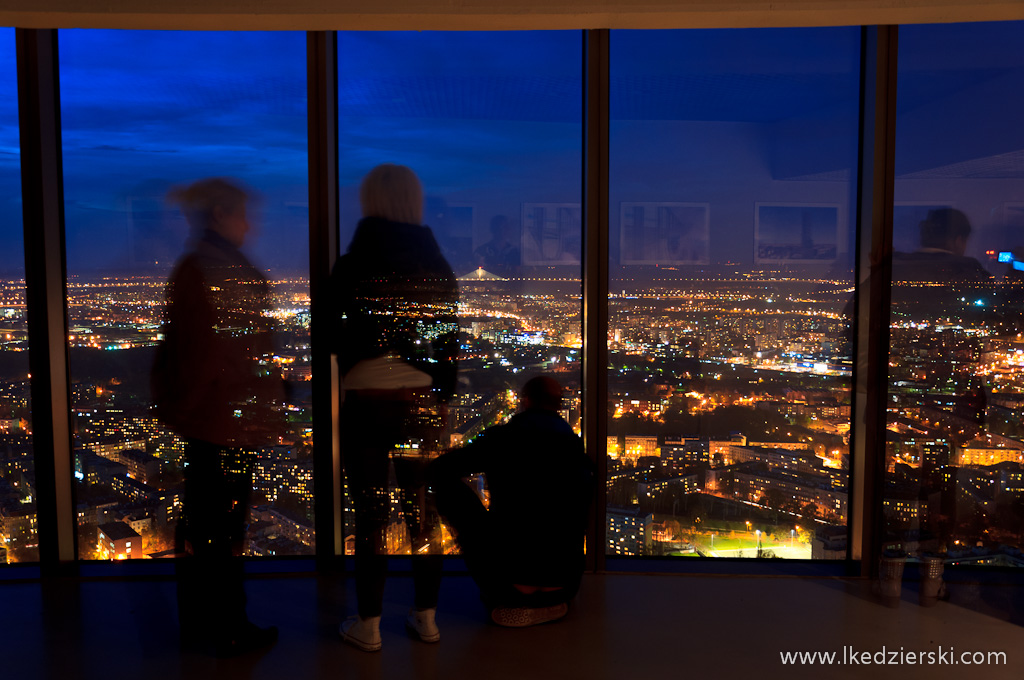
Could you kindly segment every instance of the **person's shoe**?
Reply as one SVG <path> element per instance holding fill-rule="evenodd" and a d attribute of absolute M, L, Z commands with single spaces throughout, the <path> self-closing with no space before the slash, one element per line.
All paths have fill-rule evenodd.
<path fill-rule="evenodd" d="M 364 619 L 358 616 L 351 616 L 340 625 L 339 632 L 343 641 L 367 652 L 379 651 L 381 647 L 380 622 L 381 616 L 371 617 Z"/>
<path fill-rule="evenodd" d="M 213 647 L 214 655 L 221 658 L 228 658 L 242 655 L 254 651 L 267 649 L 275 644 L 278 638 L 278 627 L 272 626 L 261 628 L 252 623 L 248 623 L 234 634 L 225 636 L 215 641 Z"/>
<path fill-rule="evenodd" d="M 568 605 L 564 603 L 557 605 L 538 608 L 494 608 L 491 613 L 491 620 L 497 625 L 507 627 L 526 627 L 554 621 L 563 618 L 568 612 Z"/>
<path fill-rule="evenodd" d="M 437 643 L 440 639 L 440 634 L 435 620 L 436 612 L 436 608 L 432 608 L 423 610 L 417 610 L 414 608 L 409 611 L 406 620 L 406 627 L 409 633 L 421 641 L 427 643 Z"/>

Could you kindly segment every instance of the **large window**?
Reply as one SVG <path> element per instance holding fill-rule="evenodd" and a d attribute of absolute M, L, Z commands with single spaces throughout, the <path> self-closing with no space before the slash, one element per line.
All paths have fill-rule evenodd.
<path fill-rule="evenodd" d="M 507 419 L 516 408 L 516 390 L 529 378 L 542 372 L 555 376 L 567 391 L 565 415 L 577 427 L 580 420 L 581 312 L 581 32 L 530 32 L 522 33 L 343 33 L 339 35 L 339 147 L 342 253 L 346 250 L 361 215 L 358 196 L 359 181 L 381 162 L 407 165 L 419 175 L 426 195 L 424 221 L 431 228 L 459 283 L 459 384 L 440 438 L 400 443 L 391 456 L 436 456 L 442 449 L 468 441 L 488 425 Z M 411 549 L 398 512 L 388 533 L 388 550 L 399 554 Z M 394 485 L 390 499 L 396 510 L 403 501 L 401 489 Z M 352 537 L 351 516 L 346 523 L 346 536 Z"/>
<path fill-rule="evenodd" d="M 1024 381 L 1024 327 L 1024 131 L 1016 114 L 1024 104 L 1024 54 L 1020 51 L 1024 23 L 900 27 L 899 50 L 890 368 L 886 454 L 887 478 L 884 503 L 887 539 L 912 553 L 947 550 L 956 563 L 1024 566 L 1019 549 L 1024 545 Z"/>
<path fill-rule="evenodd" d="M 199 33 L 108 31 L 62 31 L 60 35 L 70 358 L 80 558 L 93 559 L 154 556 L 174 553 L 173 529 L 181 506 L 185 436 L 197 436 L 166 427 L 152 410 L 150 375 L 162 336 L 165 290 L 174 265 L 197 241 L 169 192 L 203 178 L 224 177 L 248 187 L 257 198 L 249 206 L 250 229 L 241 250 L 269 282 L 269 310 L 265 314 L 274 334 L 274 347 L 255 357 L 269 374 L 283 374 L 291 387 L 283 406 L 266 413 L 239 404 L 235 416 L 274 431 L 246 445 L 238 461 L 224 461 L 225 467 L 242 466 L 253 475 L 253 491 L 246 555 L 310 554 L 313 550 L 312 448 L 309 395 L 308 228 L 304 33 Z M 180 371 L 195 371 L 196 384 L 216 383 L 203 372 L 229 370 L 205 360 L 200 351 L 194 366 L 176 367 Z M 251 331 L 220 320 L 216 333 L 236 335 Z M 120 547 L 133 542 L 131 553 Z"/>
<path fill-rule="evenodd" d="M 611 41 L 609 361 L 607 554 L 733 557 L 845 558 L 848 503 L 853 255 L 855 250 L 854 191 L 857 140 L 859 31 L 845 28 L 800 30 L 613 32 Z"/>
<path fill-rule="evenodd" d="M 886 246 L 860 228 L 874 213 L 858 214 L 858 177 L 886 169 L 860 166 L 860 94 L 873 92 L 875 73 L 860 73 L 863 28 L 611 31 L 609 48 L 608 335 L 607 465 L 603 555 L 844 559 L 851 515 L 863 511 L 850 496 L 854 295 L 860 282 L 890 288 L 892 305 L 878 320 L 862 307 L 861 321 L 890 323 L 889 384 L 868 387 L 885 391 L 883 535 L 867 539 L 914 554 L 948 551 L 951 562 L 1024 566 L 1024 378 L 1024 155 L 1017 111 L 1024 102 L 1023 23 L 900 26 L 895 158 L 895 185 L 892 280 L 857 282 L 854 269 L 884 271 Z M 288 388 L 236 404 L 230 416 L 261 434 L 223 464 L 253 477 L 246 554 L 272 556 L 314 552 L 308 218 L 308 178 L 306 34 L 61 30 L 59 69 L 75 496 L 80 559 L 172 556 L 182 500 L 186 450 L 197 437 L 160 406 L 167 308 L 174 268 L 202 237 L 182 208 L 180 189 L 204 178 L 225 178 L 251 192 L 242 252 L 262 307 L 257 328 L 233 317 L 210 328 L 239 342 L 261 378 L 284 377 Z M 389 452 L 387 550 L 395 555 L 417 550 L 410 528 L 422 503 L 398 477 L 410 458 L 417 466 L 506 419 L 517 409 L 517 390 L 533 375 L 552 374 L 566 389 L 564 416 L 579 431 L 582 402 L 582 282 L 605 263 L 583 263 L 582 186 L 600 158 L 583 158 L 584 32 L 344 32 L 337 35 L 338 186 L 341 254 L 346 252 L 362 218 L 359 183 L 377 164 L 406 164 L 418 174 L 425 192 L 424 217 L 458 283 L 458 377 L 448 403 L 416 403 L 408 435 Z M 0 563 L 38 560 L 24 272 L 14 29 L 0 30 L 0 214 L 7 244 L 0 264 Z M 210 362 L 177 366 L 183 382 L 205 380 Z M 429 545 L 453 553 L 455 544 L 442 528 Z M 353 550 L 353 515 L 343 517 L 345 553 Z M 341 418 L 341 452 L 357 427 Z M 353 509 L 351 489 L 342 484 L 343 508 Z"/>
<path fill-rule="evenodd" d="M 0 29 L 0 230 L 5 246 L 0 257 L 0 563 L 38 561 L 38 549 L 36 528 L 35 469 L 32 451 L 29 371 L 25 299 L 25 290 L 21 196 L 17 82 L 14 29 Z"/>

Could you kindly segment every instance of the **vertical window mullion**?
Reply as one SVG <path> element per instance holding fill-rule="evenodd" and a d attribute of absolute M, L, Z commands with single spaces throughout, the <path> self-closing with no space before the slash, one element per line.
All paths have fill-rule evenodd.
<path fill-rule="evenodd" d="M 26 300 L 30 355 L 31 390 L 40 555 L 43 572 L 53 574 L 77 556 L 70 416 L 70 386 L 68 366 L 63 197 L 57 31 L 17 29 L 17 37 L 22 186 L 26 271 Z"/>
<path fill-rule="evenodd" d="M 338 425 L 339 394 L 337 368 L 330 351 L 329 276 L 338 252 L 339 217 L 338 213 L 337 98 L 337 33 L 328 31 L 307 33 L 308 75 L 309 227 L 313 427 L 314 431 L 314 475 L 317 557 L 322 568 L 343 552 L 342 491 Z"/>
<path fill-rule="evenodd" d="M 862 90 L 859 196 L 858 204 L 860 239 L 857 297 L 856 366 L 864 368 L 856 374 L 856 415 L 851 480 L 852 499 L 850 557 L 860 561 L 861 575 L 871 575 L 881 552 L 881 532 L 886 432 L 886 405 L 889 347 L 889 308 L 891 290 L 896 106 L 897 26 L 877 26 L 864 28 L 863 84 Z"/>
<path fill-rule="evenodd" d="M 608 200 L 609 182 L 608 159 L 609 121 L 609 30 L 586 30 L 584 44 L 584 140 L 583 169 L 584 201 L 583 214 L 584 236 L 583 302 L 584 336 L 584 385 L 583 394 L 584 438 L 587 450 L 597 469 L 593 512 L 587 535 L 587 569 L 603 570 L 605 563 L 605 519 L 607 499 L 607 448 L 608 284 Z"/>

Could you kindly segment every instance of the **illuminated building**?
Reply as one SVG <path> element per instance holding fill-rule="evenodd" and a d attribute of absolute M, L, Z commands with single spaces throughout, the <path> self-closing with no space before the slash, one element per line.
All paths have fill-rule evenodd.
<path fill-rule="evenodd" d="M 97 553 L 104 559 L 136 559 L 144 557 L 142 553 L 142 537 L 126 523 L 120 522 L 110 522 L 102 524 L 97 527 L 98 532 Z"/>

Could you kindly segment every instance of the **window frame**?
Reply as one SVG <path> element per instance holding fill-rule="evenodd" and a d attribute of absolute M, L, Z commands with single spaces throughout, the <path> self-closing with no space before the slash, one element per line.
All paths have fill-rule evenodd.
<path fill-rule="evenodd" d="M 854 305 L 854 353 L 856 364 L 867 368 L 854 373 L 849 490 L 848 554 L 844 561 L 779 560 L 774 564 L 743 559 L 715 558 L 692 560 L 621 558 L 605 555 L 607 444 L 608 345 L 609 99 L 610 30 L 583 29 L 582 191 L 583 257 L 583 438 L 599 472 L 587 534 L 589 572 L 654 570 L 693 573 L 767 573 L 871 576 L 880 556 L 888 348 L 888 305 L 891 275 L 898 26 L 862 26 L 855 225 L 857 282 Z M 43 574 L 80 573 L 76 542 L 65 294 L 66 268 L 64 233 L 57 29 L 16 29 L 27 291 L 37 483 L 40 566 Z M 326 318 L 329 271 L 339 253 L 338 161 L 338 39 L 334 31 L 307 31 L 307 76 L 310 288 L 312 319 Z M 311 327 L 317 570 L 345 568 L 338 418 L 339 394 L 337 368 L 325 339 L 330 326 L 314 322 Z M 262 558 L 258 569 L 311 569 L 309 558 Z M 105 573 L 152 573 L 152 566 L 95 565 Z"/>

